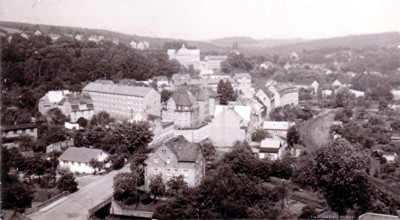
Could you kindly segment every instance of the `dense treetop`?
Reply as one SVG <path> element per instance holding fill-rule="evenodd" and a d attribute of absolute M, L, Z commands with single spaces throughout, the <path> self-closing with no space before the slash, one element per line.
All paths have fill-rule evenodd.
<path fill-rule="evenodd" d="M 163 51 L 146 51 L 146 52 L 135 50 L 123 44 L 116 45 L 108 41 L 102 41 L 98 44 L 86 41 L 82 42 L 70 37 L 63 36 L 54 42 L 47 36 L 41 35 L 37 36 L 33 35 L 26 39 L 18 34 L 14 34 L 9 36 L 2 36 L 0 40 L 1 44 L 2 90 L 4 91 L 2 95 L 2 106 L 7 108 L 12 107 L 17 107 L 17 115 L 24 113 L 32 117 L 37 110 L 36 103 L 44 94 L 50 90 L 68 89 L 72 91 L 80 91 L 86 82 L 98 79 L 110 79 L 118 81 L 124 78 L 139 80 L 146 80 L 155 76 L 170 76 L 174 73 L 179 71 L 180 65 L 175 61 L 169 61 L 167 54 Z M 15 121 L 23 123 L 27 121 L 22 119 Z"/>

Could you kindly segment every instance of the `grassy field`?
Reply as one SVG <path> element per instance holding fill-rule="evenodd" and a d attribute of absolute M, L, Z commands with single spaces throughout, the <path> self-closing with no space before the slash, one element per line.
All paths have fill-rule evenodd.
<path fill-rule="evenodd" d="M 330 110 L 327 110 L 307 122 L 300 128 L 301 139 L 306 147 L 306 151 L 310 152 L 314 151 L 324 146 L 329 143 L 330 137 L 329 130 L 334 121 L 334 111 Z"/>

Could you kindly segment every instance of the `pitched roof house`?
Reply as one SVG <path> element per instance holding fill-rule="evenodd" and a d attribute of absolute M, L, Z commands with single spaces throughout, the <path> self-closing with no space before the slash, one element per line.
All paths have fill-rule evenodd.
<path fill-rule="evenodd" d="M 102 150 L 98 149 L 80 148 L 74 147 L 70 147 L 58 158 L 59 162 L 60 169 L 67 169 L 71 172 L 83 173 L 90 174 L 94 172 L 94 168 L 90 164 L 90 160 L 95 160 L 103 162 L 110 156 Z"/>
<path fill-rule="evenodd" d="M 145 160 L 146 167 L 145 170 L 145 184 L 147 188 L 150 184 L 151 178 L 157 175 L 161 175 L 163 182 L 167 182 L 171 177 L 182 175 L 189 186 L 195 186 L 199 185 L 201 180 L 205 173 L 205 160 L 199 144 L 188 142 L 182 135 L 177 137 L 173 138 L 155 148 L 153 152 L 148 155 L 148 159 Z"/>
<path fill-rule="evenodd" d="M 283 144 L 284 143 L 282 140 L 278 139 L 267 138 L 263 140 L 262 141 L 260 147 L 259 154 L 259 158 L 261 159 L 265 158 L 269 158 L 272 160 L 280 159 L 282 156 L 285 148 Z"/>
<path fill-rule="evenodd" d="M 215 146 L 226 147 L 231 147 L 235 141 L 242 141 L 246 139 L 247 130 L 248 122 L 244 119 L 232 108 L 224 109 L 212 119 L 211 126 L 211 134 L 210 138 Z"/>

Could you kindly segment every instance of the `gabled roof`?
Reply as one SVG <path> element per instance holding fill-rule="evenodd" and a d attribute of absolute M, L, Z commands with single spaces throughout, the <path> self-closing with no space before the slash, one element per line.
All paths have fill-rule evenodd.
<path fill-rule="evenodd" d="M 82 105 L 86 106 L 84 108 L 86 111 L 87 109 L 92 110 L 94 109 L 93 102 L 89 94 L 87 93 L 71 93 L 66 95 L 66 98 L 71 105 L 72 112 L 73 111 L 82 110 L 84 109 L 80 109 Z"/>
<path fill-rule="evenodd" d="M 180 136 L 171 139 L 165 143 L 163 144 L 170 149 L 172 153 L 176 156 L 178 162 L 196 162 L 196 159 L 202 154 L 199 143 L 191 143 L 188 141 L 182 136 Z"/>
<path fill-rule="evenodd" d="M 264 87 L 262 87 L 261 90 L 271 99 L 275 98 L 274 97 L 274 93 L 268 89 Z"/>
<path fill-rule="evenodd" d="M 112 94 L 123 95 L 133 96 L 140 97 L 144 97 L 148 94 L 155 89 L 148 87 L 141 87 L 133 86 L 121 85 L 97 82 L 91 82 L 83 88 L 83 91 L 88 92 L 96 92 Z"/>
<path fill-rule="evenodd" d="M 93 149 L 85 148 L 69 147 L 59 158 L 60 161 L 69 161 L 78 162 L 89 163 L 92 159 L 96 159 L 101 153 L 105 153 L 106 154 L 105 152 L 99 149 Z"/>
<path fill-rule="evenodd" d="M 197 105 L 197 103 L 196 99 L 193 95 L 187 88 L 183 87 L 181 87 L 173 94 L 172 98 L 177 106 L 190 106 Z"/>
<path fill-rule="evenodd" d="M 242 126 L 246 126 L 246 122 L 233 108 L 225 106 L 216 106 L 215 111 L 215 113 L 213 121 L 219 118 L 223 118 L 222 122 L 225 124 L 234 124 L 235 121 L 239 123 Z"/>
<path fill-rule="evenodd" d="M 282 146 L 282 144 L 281 140 L 277 139 L 267 138 L 263 140 L 262 141 L 260 147 L 260 153 L 277 153 Z"/>
<path fill-rule="evenodd" d="M 191 93 L 196 97 L 197 101 L 208 101 L 210 96 L 210 93 L 208 89 L 203 87 L 204 88 L 200 88 L 192 87 L 190 90 Z"/>

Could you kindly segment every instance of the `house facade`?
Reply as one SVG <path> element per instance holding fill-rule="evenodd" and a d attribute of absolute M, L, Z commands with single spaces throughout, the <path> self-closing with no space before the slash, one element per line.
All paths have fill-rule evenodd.
<path fill-rule="evenodd" d="M 266 110 L 264 110 L 267 117 L 269 117 L 269 114 L 274 107 L 275 102 L 274 101 L 274 93 L 265 88 L 260 88 L 255 95 L 256 98 L 264 105 L 265 109 Z"/>
<path fill-rule="evenodd" d="M 128 119 L 133 118 L 133 116 L 139 113 L 150 115 L 161 116 L 161 95 L 155 90 L 153 88 L 115 84 L 111 81 L 96 81 L 90 83 L 82 89 L 83 91 L 89 93 L 93 101 L 95 114 L 102 111 L 106 111 L 113 117 L 120 119 Z"/>
<path fill-rule="evenodd" d="M 168 55 L 170 60 L 174 59 L 178 61 L 179 63 L 187 68 L 189 68 L 189 66 L 193 66 L 193 68 L 197 70 L 200 69 L 200 50 L 198 49 L 187 49 L 184 44 L 183 44 L 181 48 L 177 50 L 175 49 L 169 49 L 167 52 Z"/>
<path fill-rule="evenodd" d="M 233 146 L 235 141 L 242 141 L 246 139 L 247 130 L 247 124 L 243 118 L 232 108 L 228 108 L 223 110 L 212 119 L 211 126 L 211 133 L 210 138 L 215 146 L 222 147 L 228 147 Z"/>
<path fill-rule="evenodd" d="M 200 120 L 199 119 L 199 105 L 197 101 L 195 96 L 185 87 L 179 88 L 167 102 L 162 111 L 162 122 L 174 122 L 175 128 L 188 128 L 193 127 L 199 124 Z"/>
<path fill-rule="evenodd" d="M 153 177 L 160 174 L 164 183 L 176 176 L 182 175 L 190 187 L 193 187 L 199 185 L 205 173 L 205 167 L 206 163 L 199 144 L 189 142 L 181 136 L 178 136 L 167 141 L 156 148 L 153 152 L 149 154 L 145 162 L 146 165 L 145 170 L 145 186 L 148 188 Z"/>
<path fill-rule="evenodd" d="M 270 86 L 270 90 L 274 93 L 274 95 L 275 100 L 274 105 L 276 107 L 288 105 L 298 105 L 299 101 L 299 96 L 297 87 L 293 85 L 289 84 L 278 84 L 271 87 Z"/>
<path fill-rule="evenodd" d="M 95 169 L 90 165 L 90 160 L 96 160 L 100 162 L 105 162 L 109 156 L 104 150 L 84 148 L 70 147 L 59 157 L 59 165 L 60 169 L 65 169 L 71 171 L 69 172 L 77 173 L 90 174 L 94 173 Z M 105 164 L 105 167 L 109 166 L 109 164 Z"/>
<path fill-rule="evenodd" d="M 295 125 L 295 123 L 294 122 L 282 121 L 264 121 L 263 124 L 263 129 L 270 133 L 270 134 L 280 136 L 285 138 L 290 127 Z"/>
<path fill-rule="evenodd" d="M 274 160 L 281 159 L 284 153 L 285 147 L 283 141 L 279 139 L 265 138 L 267 139 L 262 140 L 260 147 L 259 153 L 259 157 L 260 159 L 269 158 L 270 160 Z"/>
<path fill-rule="evenodd" d="M 75 122 L 81 117 L 90 120 L 94 113 L 94 107 L 92 99 L 88 93 L 82 93 L 70 92 L 67 90 L 63 90 L 59 91 L 50 91 L 44 96 L 40 99 L 38 105 L 39 111 L 45 116 L 49 110 L 53 108 L 57 108 L 61 110 L 61 111 L 65 116 L 70 117 L 70 122 Z"/>
<path fill-rule="evenodd" d="M 208 70 L 209 69 L 221 69 L 221 63 L 228 58 L 227 57 L 226 55 L 209 55 L 204 57 L 204 61 L 206 61 Z"/>
<path fill-rule="evenodd" d="M 30 136 L 35 140 L 37 140 L 38 135 L 37 134 L 37 128 L 36 124 L 30 123 L 29 124 L 9 125 L 1 126 L 1 135 L 3 139 L 3 145 L 9 146 L 14 145 L 12 146 L 18 145 L 19 137 L 22 135 L 26 135 Z"/>

